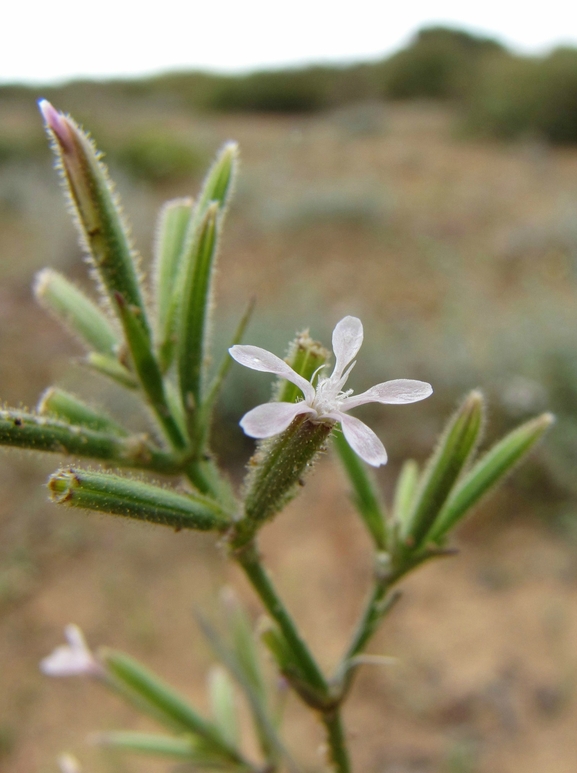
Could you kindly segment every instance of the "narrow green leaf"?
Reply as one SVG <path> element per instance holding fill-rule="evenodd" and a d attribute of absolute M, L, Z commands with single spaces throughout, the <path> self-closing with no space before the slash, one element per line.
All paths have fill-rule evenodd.
<path fill-rule="evenodd" d="M 223 220 L 231 195 L 238 161 L 238 146 L 234 143 L 227 143 L 219 153 L 205 180 L 197 202 L 192 211 L 188 225 L 183 248 L 178 260 L 177 278 L 167 316 L 166 329 L 176 334 L 178 340 L 182 329 L 182 317 L 187 315 L 185 307 L 190 301 L 190 275 L 195 269 L 199 240 L 210 208 L 216 206 L 220 214 L 218 219 Z M 202 305 L 205 312 L 208 306 L 211 274 L 204 278 L 210 283 L 203 290 L 207 294 Z"/>
<path fill-rule="evenodd" d="M 179 738 L 157 734 L 123 731 L 101 733 L 96 736 L 95 741 L 100 745 L 126 752 L 142 753 L 148 755 L 155 755 L 164 757 L 195 761 L 195 745 L 193 741 L 186 738 Z"/>
<path fill-rule="evenodd" d="M 53 141 L 52 145 L 59 162 L 59 167 L 77 217 L 76 221 L 81 237 L 91 257 L 95 272 L 103 289 L 115 308 L 114 295 L 120 293 L 129 305 L 138 309 L 141 316 L 143 328 L 149 336 L 149 328 L 139 280 L 139 259 L 131 244 L 128 228 L 123 218 L 120 203 L 100 154 L 91 140 L 70 117 L 56 111 L 46 100 L 40 102 L 40 108 L 50 135 Z"/>
<path fill-rule="evenodd" d="M 403 535 L 411 548 L 418 548 L 434 522 L 457 480 L 473 454 L 481 434 L 484 414 L 484 401 L 480 392 L 472 391 L 448 423 L 435 451 L 428 462 L 422 476 L 420 485 Z"/>
<path fill-rule="evenodd" d="M 336 431 L 333 435 L 333 442 L 353 490 L 352 499 L 368 530 L 378 550 L 385 550 L 387 545 L 387 532 L 384 511 L 376 486 L 366 466 L 348 444 L 341 431 Z"/>
<path fill-rule="evenodd" d="M 495 445 L 479 460 L 454 489 L 427 536 L 427 540 L 439 541 L 493 488 L 505 478 L 513 469 L 536 445 L 554 421 L 554 416 L 548 412 L 516 428 Z"/>
<path fill-rule="evenodd" d="M 73 426 L 63 421 L 14 409 L 0 410 L 0 445 L 85 457 L 110 462 L 117 466 L 151 470 L 161 473 L 174 474 L 179 472 L 180 468 L 172 456 L 153 447 L 145 436 L 140 435 L 125 437 L 107 434 L 83 426 Z"/>
<path fill-rule="evenodd" d="M 36 275 L 34 286 L 35 296 L 41 305 L 54 315 L 69 331 L 80 339 L 85 346 L 106 355 L 114 356 L 120 347 L 118 337 L 113 327 L 102 310 L 79 289 L 61 274 L 51 269 L 44 269 Z"/>
<path fill-rule="evenodd" d="M 114 381 L 122 387 L 132 390 L 138 389 L 138 382 L 132 373 L 114 357 L 94 352 L 90 352 L 83 362 L 88 367 L 92 370 Z"/>
<path fill-rule="evenodd" d="M 156 325 L 159 359 L 162 369 L 166 370 L 171 363 L 174 346 L 174 331 L 169 326 L 169 311 L 177 278 L 180 256 L 183 252 L 187 230 L 192 214 L 193 201 L 190 197 L 168 201 L 161 209 L 157 231 L 153 277 L 154 295 L 156 306 Z"/>
<path fill-rule="evenodd" d="M 230 591 L 225 593 L 224 600 L 226 621 L 231 639 L 232 645 L 240 666 L 246 678 L 250 683 L 255 691 L 262 697 L 263 702 L 266 702 L 267 691 L 256 644 L 256 640 L 251 622 L 235 595 Z"/>
<path fill-rule="evenodd" d="M 134 367 L 144 391 L 165 433 L 173 447 L 177 450 L 181 450 L 185 447 L 186 442 L 170 410 L 166 396 L 162 374 L 151 347 L 150 341 L 142 324 L 138 310 L 128 305 L 122 295 L 116 294 L 115 299 L 123 324 L 131 353 Z"/>
<path fill-rule="evenodd" d="M 220 150 L 214 163 L 210 169 L 203 184 L 193 216 L 197 220 L 197 224 L 202 220 L 207 209 L 212 202 L 218 202 L 220 210 L 225 210 L 230 200 L 238 164 L 238 145 L 233 142 L 227 142 Z M 190 230 L 194 231 L 194 224 Z"/>
<path fill-rule="evenodd" d="M 182 292 L 182 299 L 177 340 L 179 380 L 182 402 L 189 419 L 189 425 L 192 429 L 199 409 L 202 403 L 205 359 L 206 355 L 206 336 L 210 303 L 212 278 L 218 238 L 218 204 L 210 204 L 201 226 L 198 238 L 191 250 Z"/>
<path fill-rule="evenodd" d="M 265 756 L 274 758 L 280 754 L 287 754 L 271 720 L 268 706 L 260 689 L 256 687 L 253 678 L 254 674 L 247 672 L 245 663 L 234 646 L 229 646 L 204 617 L 197 615 L 198 621 L 204 634 L 216 655 L 234 677 L 245 695 L 249 705 L 260 744 Z"/>
<path fill-rule="evenodd" d="M 122 477 L 106 472 L 95 472 L 71 467 L 62 469 L 50 477 L 48 484 L 53 500 L 57 503 L 80 508 L 99 511 L 168 526 L 176 529 L 215 530 L 224 530 L 229 524 L 229 519 L 214 501 L 198 495 L 185 495 L 145 482 Z"/>
<path fill-rule="evenodd" d="M 222 736 L 232 747 L 238 747 L 240 743 L 240 732 L 234 687 L 230 677 L 224 667 L 214 666 L 209 673 L 209 691 L 213 716 Z"/>
<path fill-rule="evenodd" d="M 38 413 L 42 415 L 51 415 L 70 424 L 87 427 L 94 430 L 123 437 L 130 435 L 127 430 L 108 416 L 96 410 L 68 392 L 55 387 L 50 387 L 43 393 L 38 404 Z"/>
<path fill-rule="evenodd" d="M 413 460 L 407 460 L 403 465 L 397 480 L 394 497 L 393 510 L 393 517 L 395 522 L 401 525 L 403 529 L 407 527 L 407 523 L 418 486 L 419 480 L 419 469 L 417 463 Z"/>
<path fill-rule="evenodd" d="M 191 734 L 196 738 L 203 739 L 206 745 L 202 748 L 205 753 L 209 751 L 220 756 L 232 764 L 245 764 L 244 759 L 237 749 L 228 744 L 215 725 L 203 717 L 189 704 L 187 700 L 164 681 L 136 660 L 122 652 L 106 648 L 100 651 L 99 655 L 109 674 L 119 684 L 121 694 L 125 691 L 127 697 L 134 694 L 143 708 L 148 706 L 153 717 L 170 727 Z"/>

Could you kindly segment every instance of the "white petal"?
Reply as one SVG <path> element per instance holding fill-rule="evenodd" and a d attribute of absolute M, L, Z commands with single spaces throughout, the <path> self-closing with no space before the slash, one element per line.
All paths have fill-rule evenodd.
<path fill-rule="evenodd" d="M 246 434 L 251 437 L 261 439 L 271 437 L 284 431 L 291 423 L 296 416 L 303 413 L 316 413 L 304 402 L 295 403 L 277 402 L 270 402 L 256 407 L 250 411 L 242 418 L 240 425 Z"/>
<path fill-rule="evenodd" d="M 411 403 L 422 400 L 431 395 L 433 391 L 431 385 L 425 382 L 407 379 L 397 379 L 375 385 L 364 393 L 347 398 L 341 408 L 341 410 L 347 411 L 359 405 L 374 402 L 385 404 L 404 404 Z"/>
<path fill-rule="evenodd" d="M 308 381 L 298 374 L 283 360 L 275 355 L 259 347 L 248 345 L 235 345 L 229 349 L 230 355 L 240 364 L 255 370 L 275 374 L 286 379 L 301 389 L 307 401 L 312 402 L 315 396 L 315 392 L 312 386 Z"/>
<path fill-rule="evenodd" d="M 386 464 L 387 460 L 387 453 L 382 443 L 375 433 L 365 424 L 360 420 L 346 414 L 341 413 L 339 417 L 343 433 L 347 441 L 353 450 L 366 462 L 371 465 L 376 467 Z"/>
<path fill-rule="evenodd" d="M 102 668 L 96 660 L 87 645 L 81 630 L 76 625 L 68 625 L 65 629 L 65 634 L 68 644 L 59 646 L 48 656 L 41 661 L 40 668 L 43 673 L 50 676 L 98 675 L 102 672 Z"/>
<path fill-rule="evenodd" d="M 363 327 L 360 319 L 352 316 L 348 316 L 338 322 L 333 332 L 332 340 L 333 350 L 336 358 L 335 367 L 332 378 L 336 380 L 342 375 L 346 367 L 354 358 L 358 352 L 363 342 Z"/>

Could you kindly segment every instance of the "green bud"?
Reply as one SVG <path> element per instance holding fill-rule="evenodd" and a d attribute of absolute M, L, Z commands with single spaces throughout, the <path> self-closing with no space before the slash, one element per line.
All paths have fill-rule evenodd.
<path fill-rule="evenodd" d="M 473 454 L 481 434 L 484 414 L 484 401 L 480 392 L 472 391 L 449 422 L 439 442 L 422 475 L 421 482 L 403 532 L 403 536 L 408 545 L 413 548 L 419 547 L 432 526 L 457 480 Z"/>
<path fill-rule="evenodd" d="M 454 489 L 440 513 L 427 537 L 431 541 L 439 541 L 495 486 L 505 478 L 513 469 L 534 447 L 553 423 L 555 417 L 548 412 L 516 428 L 495 445 L 479 460 Z"/>
<path fill-rule="evenodd" d="M 231 546 L 236 549 L 247 543 L 262 524 L 276 514 L 294 497 L 318 454 L 324 447 L 333 427 L 324 423 L 313 423 L 303 416 L 297 416 L 286 431 L 276 436 L 260 442 L 258 449 L 249 463 L 249 471 L 246 478 L 245 519 L 236 523 L 235 534 L 231 541 Z"/>
<path fill-rule="evenodd" d="M 231 196 L 238 159 L 238 149 L 236 143 L 227 143 L 218 155 L 205 180 L 197 202 L 191 213 L 177 267 L 176 279 L 165 322 L 165 329 L 170 337 L 172 333 L 181 344 L 182 326 L 196 328 L 196 334 L 191 336 L 192 330 L 188 330 L 187 346 L 193 341 L 195 357 L 200 350 L 198 345 L 205 346 L 205 329 L 210 308 L 210 296 L 216 246 L 215 240 L 213 255 L 204 254 L 204 259 L 199 262 L 198 251 L 203 231 L 206 227 L 207 216 L 211 208 L 219 213 L 220 225 Z M 172 351 L 169 340 L 166 350 L 163 354 L 163 366 L 167 366 L 172 358 Z M 195 368 L 200 369 L 203 364 L 197 356 L 191 367 L 192 376 L 200 383 L 200 376 L 194 373 Z M 185 383 L 194 400 L 198 402 L 199 396 L 194 388 L 190 390 L 188 370 L 185 370 Z M 181 345 L 180 357 L 185 356 Z M 195 307 L 191 306 L 193 292 Z M 215 215 L 210 215 L 208 219 L 214 219 Z"/>
<path fill-rule="evenodd" d="M 167 202 L 162 208 L 160 213 L 155 248 L 154 279 L 156 310 L 156 323 L 159 357 L 162 369 L 166 371 L 172 360 L 175 331 L 169 327 L 169 311 L 177 277 L 180 257 L 184 247 L 187 229 L 191 216 L 193 204 L 193 200 L 188 197 Z"/>
<path fill-rule="evenodd" d="M 45 269 L 37 274 L 34 286 L 34 293 L 39 303 L 56 317 L 66 328 L 80 339 L 83 344 L 96 351 L 109 356 L 115 356 L 119 348 L 119 342 L 115 331 L 103 311 L 72 283 L 61 274 L 51 269 Z"/>
<path fill-rule="evenodd" d="M 188 269 L 184 277 L 179 318 L 178 343 L 178 357 L 179 381 L 182 401 L 188 416 L 191 429 L 193 429 L 198 410 L 202 402 L 206 362 L 207 336 L 208 319 L 210 310 L 212 278 L 214 271 L 218 237 L 218 223 L 219 209 L 217 203 L 212 203 L 208 208 L 199 230 L 198 237 L 194 242 L 187 257 Z"/>
<path fill-rule="evenodd" d="M 77 215 L 77 224 L 82 238 L 90 254 L 94 268 L 103 289 L 115 309 L 114 295 L 119 292 L 131 306 L 138 308 L 142 318 L 143 327 L 148 331 L 145 308 L 141 291 L 138 272 L 138 258 L 131 244 L 127 227 L 124 223 L 118 198 L 94 144 L 70 117 L 58 112 L 49 102 L 42 100 L 39 105 L 48 130 L 53 140 L 53 145 L 72 204 Z"/>
<path fill-rule="evenodd" d="M 218 202 L 220 209 L 225 209 L 229 202 L 238 166 L 238 145 L 233 142 L 227 142 L 219 152 L 213 165 L 206 176 L 193 216 L 197 220 L 197 224 L 203 219 L 206 210 L 211 202 Z"/>
<path fill-rule="evenodd" d="M 395 522 L 401 525 L 401 527 L 406 527 L 408 518 L 411 512 L 413 500 L 417 490 L 419 479 L 419 471 L 417 463 L 413 460 L 408 460 L 404 463 L 399 475 L 395 489 L 393 509 L 393 515 Z"/>
<path fill-rule="evenodd" d="M 185 495 L 141 481 L 122 477 L 106 472 L 95 472 L 71 467 L 62 469 L 50 477 L 48 484 L 53 500 L 57 503 L 89 510 L 99 511 L 168 526 L 177 530 L 186 529 L 223 531 L 229 524 L 229 519 L 215 502 L 199 495 Z"/>
<path fill-rule="evenodd" d="M 307 330 L 299 334 L 289 346 L 289 350 L 285 360 L 292 368 L 296 372 L 312 383 L 316 373 L 315 384 L 318 377 L 319 369 L 326 364 L 330 354 L 324 346 L 311 338 Z M 293 402 L 303 397 L 300 389 L 294 384 L 284 379 L 279 379 L 274 399 L 281 402 Z"/>
<path fill-rule="evenodd" d="M 126 429 L 109 417 L 97 411 L 79 399 L 67 392 L 58 388 L 50 387 L 43 393 L 38 404 L 38 413 L 42 415 L 51 415 L 73 425 L 87 427 L 102 432 L 126 437 L 129 433 Z"/>
<path fill-rule="evenodd" d="M 60 420 L 45 416 L 41 416 L 14 409 L 0 410 L 0 445 L 10 446 L 39 451 L 44 451 L 108 461 L 118 466 L 152 470 L 162 473 L 175 474 L 181 470 L 172 456 L 160 451 L 150 444 L 146 436 L 139 435 L 124 437 L 120 437 L 116 434 L 108 434 L 83 426 L 74 426 Z"/>
<path fill-rule="evenodd" d="M 88 367 L 92 370 L 110 379 L 126 389 L 134 390 L 138 389 L 138 382 L 133 374 L 122 364 L 116 358 L 94 352 L 90 352 L 83 362 Z"/>

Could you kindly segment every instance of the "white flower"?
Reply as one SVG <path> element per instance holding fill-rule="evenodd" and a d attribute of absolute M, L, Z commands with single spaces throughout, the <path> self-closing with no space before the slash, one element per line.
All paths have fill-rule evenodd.
<path fill-rule="evenodd" d="M 386 450 L 376 434 L 360 420 L 348 415 L 348 411 L 358 406 L 373 402 L 388 404 L 412 403 L 428 397 L 432 392 L 432 387 L 427 383 L 415 380 L 397 379 L 378 384 L 354 397 L 351 390 L 342 390 L 355 363 L 354 359 L 362 345 L 363 337 L 363 325 L 357 317 L 347 316 L 338 323 L 333 331 L 332 342 L 336 361 L 333 373 L 328 377 L 319 379 L 316 388 L 277 356 L 259 347 L 247 345 L 235 345 L 229 349 L 231 356 L 239 363 L 252 369 L 275 374 L 293 383 L 303 392 L 304 400 L 295 403 L 271 402 L 258 406 L 247 413 L 240 422 L 245 434 L 255 438 L 268 438 L 284 431 L 298 415 L 307 414 L 312 422 L 340 423 L 346 440 L 352 448 L 364 461 L 373 466 L 384 465 L 387 460 Z"/>
<path fill-rule="evenodd" d="M 73 624 L 69 624 L 64 628 L 65 637 L 68 644 L 59 646 L 48 656 L 41 661 L 40 669 L 45 675 L 59 677 L 75 676 L 79 675 L 100 676 L 104 675 L 104 670 L 102 666 L 96 659 L 87 644 L 83 634 L 79 627 Z"/>

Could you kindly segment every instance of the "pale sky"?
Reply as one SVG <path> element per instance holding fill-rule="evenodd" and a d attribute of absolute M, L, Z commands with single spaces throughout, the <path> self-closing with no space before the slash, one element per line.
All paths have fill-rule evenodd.
<path fill-rule="evenodd" d="M 405 45 L 415 31 L 424 25 L 445 24 L 492 36 L 521 53 L 541 53 L 561 44 L 577 45 L 577 5 L 571 0 L 554 0 L 532 4 L 515 0 L 484 0 L 475 4 L 461 0 L 397 0 L 391 3 L 377 0 L 354 0 L 340 3 L 335 0 L 207 0 L 159 0 L 155 2 L 119 0 L 31 0 L 19 2 L 4 0 L 0 16 L 0 82 L 47 83 L 79 77 L 132 76 L 183 69 L 199 69 L 228 72 L 313 63 L 344 63 L 378 58 Z"/>

